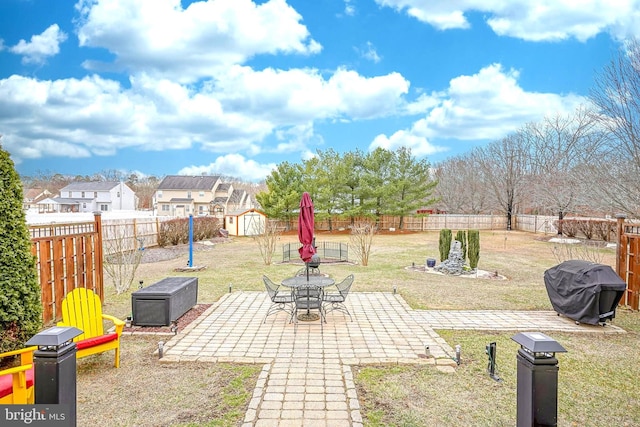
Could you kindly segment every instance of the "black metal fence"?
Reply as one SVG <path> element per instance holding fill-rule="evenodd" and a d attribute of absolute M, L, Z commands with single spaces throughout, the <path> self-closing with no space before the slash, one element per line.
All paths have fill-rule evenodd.
<path fill-rule="evenodd" d="M 336 242 L 316 242 L 317 253 L 320 257 L 322 261 L 348 261 L 348 244 Z M 282 248 L 283 262 L 287 262 L 300 260 L 299 249 L 302 245 L 299 243 L 285 243 Z"/>

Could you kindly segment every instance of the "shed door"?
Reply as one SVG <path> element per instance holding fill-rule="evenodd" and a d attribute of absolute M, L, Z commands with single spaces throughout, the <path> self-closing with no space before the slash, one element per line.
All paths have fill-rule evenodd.
<path fill-rule="evenodd" d="M 261 215 L 255 212 L 251 212 L 244 215 L 244 235 L 248 236 L 253 235 L 262 234 L 263 232 L 262 228 Z"/>

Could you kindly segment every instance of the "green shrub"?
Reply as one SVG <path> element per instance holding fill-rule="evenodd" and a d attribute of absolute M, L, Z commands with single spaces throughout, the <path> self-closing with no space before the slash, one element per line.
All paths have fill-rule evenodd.
<path fill-rule="evenodd" d="M 479 230 L 468 230 L 468 252 L 469 264 L 472 269 L 476 269 L 477 268 L 480 255 L 480 237 Z"/>
<path fill-rule="evenodd" d="M 24 347 L 24 343 L 40 330 L 42 323 L 42 308 L 40 298 L 40 289 L 35 257 L 31 253 L 31 241 L 23 209 L 23 194 L 21 182 L 8 153 L 0 147 L 0 351 L 5 352 Z"/>
<path fill-rule="evenodd" d="M 452 238 L 452 231 L 449 229 L 440 229 L 439 245 L 440 261 L 442 262 L 448 259 Z"/>
<path fill-rule="evenodd" d="M 455 240 L 459 241 L 461 244 L 462 257 L 463 261 L 466 260 L 467 254 L 467 245 L 466 232 L 463 230 L 458 230 L 455 237 Z"/>

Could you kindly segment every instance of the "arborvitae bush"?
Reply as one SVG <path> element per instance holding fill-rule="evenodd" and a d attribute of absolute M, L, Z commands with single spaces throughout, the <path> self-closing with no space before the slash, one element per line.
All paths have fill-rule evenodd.
<path fill-rule="evenodd" d="M 480 237 L 479 230 L 468 230 L 468 252 L 469 264 L 472 269 L 476 269 L 477 267 L 480 255 Z"/>
<path fill-rule="evenodd" d="M 463 261 L 466 260 L 467 254 L 467 245 L 466 232 L 463 230 L 458 230 L 455 237 L 455 240 L 459 241 L 461 244 L 462 257 Z"/>
<path fill-rule="evenodd" d="M 440 229 L 439 245 L 440 261 L 442 262 L 448 259 L 452 238 L 452 231 L 449 229 Z"/>
<path fill-rule="evenodd" d="M 0 147 L 0 351 L 4 352 L 24 347 L 24 343 L 40 330 L 42 323 L 42 308 L 40 298 L 40 290 L 35 258 L 31 252 L 31 241 L 23 207 L 23 192 L 21 182 L 8 153 Z"/>

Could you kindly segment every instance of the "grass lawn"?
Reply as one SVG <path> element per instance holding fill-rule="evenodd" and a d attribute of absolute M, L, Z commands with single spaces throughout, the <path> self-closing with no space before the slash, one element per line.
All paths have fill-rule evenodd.
<path fill-rule="evenodd" d="M 124 338 L 121 369 L 112 369 L 110 354 L 83 359 L 78 362 L 78 426 L 99 416 L 109 425 L 240 425 L 261 366 L 204 364 L 159 364 L 152 354 L 160 338 L 133 336 Z M 438 232 L 382 234 L 375 236 L 368 267 L 348 264 L 322 264 L 321 271 L 334 277 L 357 276 L 352 292 L 391 291 L 395 288 L 414 309 L 466 309 L 552 310 L 543 282 L 543 271 L 559 263 L 552 254 L 554 244 L 546 241 L 549 236 L 511 231 L 482 231 L 480 241 L 480 269 L 506 276 L 507 280 L 482 280 L 434 275 L 406 269 L 413 264 L 424 264 L 427 258 L 438 258 Z M 462 363 L 455 374 L 440 373 L 432 367 L 400 366 L 353 367 L 366 426 L 514 426 L 516 418 L 516 356 L 518 345 L 510 339 L 515 334 L 438 330 L 452 347 L 459 343 L 462 348 Z M 628 334 L 552 334 L 569 352 L 559 355 L 558 426 L 640 426 L 640 366 L 637 354 L 640 342 L 640 314 L 619 308 L 614 324 L 627 330 Z M 188 247 L 179 258 L 140 266 L 136 279 L 148 285 L 167 276 L 192 275 L 199 278 L 199 303 L 214 302 L 230 290 L 263 291 L 261 276 L 266 274 L 276 280 L 293 275 L 303 264 L 280 264 L 282 243 L 298 242 L 295 235 L 281 235 L 273 265 L 265 266 L 257 246 L 250 238 L 233 238 L 230 242 L 209 246 L 198 245 L 193 255 L 194 266 L 207 266 L 200 272 L 174 273 L 173 269 L 187 265 Z M 105 283 L 105 312 L 123 318 L 130 314 L 130 292 L 116 296 L 111 285 Z M 497 373 L 503 381 L 495 381 L 487 376 L 485 346 L 491 342 L 497 342 Z M 316 241 L 350 242 L 347 234 L 319 232 Z M 615 250 L 602 248 L 603 263 L 613 265 Z"/>

